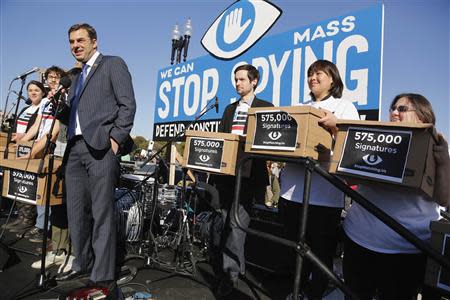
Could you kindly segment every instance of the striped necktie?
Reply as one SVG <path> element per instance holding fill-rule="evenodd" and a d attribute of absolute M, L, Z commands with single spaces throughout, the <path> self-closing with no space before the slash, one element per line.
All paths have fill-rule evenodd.
<path fill-rule="evenodd" d="M 69 140 L 75 135 L 76 125 L 76 118 L 79 101 L 84 82 L 87 74 L 87 70 L 88 66 L 87 64 L 83 64 L 82 71 L 80 75 L 76 86 L 75 93 L 71 106 L 69 124 L 67 134 L 68 141 Z"/>

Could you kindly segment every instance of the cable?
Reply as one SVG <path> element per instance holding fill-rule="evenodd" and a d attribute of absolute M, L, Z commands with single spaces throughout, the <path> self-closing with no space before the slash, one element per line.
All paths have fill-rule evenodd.
<path fill-rule="evenodd" d="M 151 292 L 150 288 L 145 285 L 140 283 L 136 283 L 130 282 L 131 283 L 126 283 L 118 286 L 120 287 L 120 288 L 132 285 L 139 286 L 145 288 L 145 290 L 151 294 Z"/>

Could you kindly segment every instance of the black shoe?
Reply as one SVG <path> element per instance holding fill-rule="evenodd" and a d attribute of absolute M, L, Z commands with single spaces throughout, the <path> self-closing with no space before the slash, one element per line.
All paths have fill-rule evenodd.
<path fill-rule="evenodd" d="M 69 271 L 61 273 L 56 275 L 55 280 L 58 281 L 67 281 L 76 279 L 86 277 L 90 275 L 90 273 L 85 271 L 81 271 L 69 270 Z"/>
<path fill-rule="evenodd" d="M 30 229 L 25 231 L 18 232 L 16 235 L 17 237 L 22 238 L 28 239 L 31 236 L 35 235 L 40 229 L 36 227 L 34 227 Z"/>

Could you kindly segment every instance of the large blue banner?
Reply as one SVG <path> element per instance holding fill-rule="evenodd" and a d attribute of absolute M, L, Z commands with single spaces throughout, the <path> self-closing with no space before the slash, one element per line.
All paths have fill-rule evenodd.
<path fill-rule="evenodd" d="M 383 6 L 379 5 L 372 8 L 351 13 L 315 24 L 299 28 L 280 34 L 263 38 L 245 53 L 232 60 L 221 60 L 208 55 L 188 62 L 163 69 L 158 72 L 154 126 L 154 140 L 166 140 L 176 135 L 217 96 L 220 104 L 219 112 L 211 110 L 201 118 L 202 122 L 195 125 L 195 130 L 216 131 L 218 123 L 226 106 L 239 99 L 234 86 L 234 69 L 241 64 L 249 63 L 257 67 L 261 74 L 261 78 L 255 94 L 260 98 L 271 102 L 276 106 L 289 106 L 305 102 L 310 99 L 306 75 L 307 68 L 318 59 L 326 59 L 335 63 L 339 70 L 345 86 L 343 97 L 352 101 L 358 109 L 363 119 L 377 120 L 379 116 L 381 89 L 383 23 Z"/>

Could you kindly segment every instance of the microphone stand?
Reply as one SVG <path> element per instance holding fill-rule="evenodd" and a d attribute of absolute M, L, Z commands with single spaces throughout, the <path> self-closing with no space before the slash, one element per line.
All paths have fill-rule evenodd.
<path fill-rule="evenodd" d="M 195 118 L 195 119 L 190 122 L 183 130 L 179 132 L 167 142 L 161 148 L 146 159 L 142 163 L 143 166 L 155 158 L 159 159 L 154 172 L 143 179 L 139 183 L 135 185 L 134 189 L 144 184 L 148 181 L 150 177 L 154 176 L 155 179 L 153 188 L 152 199 L 153 203 L 151 207 L 152 207 L 150 222 L 150 228 L 148 232 L 149 238 L 153 243 L 155 248 L 157 246 L 154 237 L 152 233 L 152 228 L 156 211 L 156 203 L 158 195 L 159 165 L 160 161 L 163 161 L 159 154 L 170 145 L 175 141 L 182 135 L 183 135 L 188 128 L 192 125 L 196 123 L 203 115 L 214 108 L 218 106 L 218 99 L 216 95 L 214 103 L 210 103 L 210 105 L 205 107 Z M 147 259 L 146 265 L 150 265 L 149 255 Z M 181 200 L 184 201 L 184 199 Z"/>
<path fill-rule="evenodd" d="M 2 117 L 1 124 L 1 128 L 3 128 L 3 125 L 5 121 L 6 115 L 6 111 L 8 106 L 9 96 L 11 92 L 11 88 L 12 84 L 16 79 L 13 79 L 10 83 L 9 87 L 8 88 L 8 92 L 5 104 L 3 111 L 4 113 Z"/>
<path fill-rule="evenodd" d="M 50 204 L 52 176 L 54 164 L 54 148 L 50 145 L 52 145 L 51 139 L 53 130 L 56 120 L 56 114 L 59 110 L 59 106 L 62 100 L 63 94 L 62 92 L 59 98 L 56 103 L 56 107 L 53 107 L 54 115 L 49 131 L 46 135 L 46 143 L 44 149 L 43 156 L 40 161 L 40 164 L 38 170 L 38 176 L 41 175 L 44 165 L 45 159 L 48 153 L 49 159 L 48 167 L 45 174 L 47 177 L 45 188 L 46 188 L 45 204 L 44 217 L 43 239 L 42 243 L 41 260 L 40 276 L 38 281 L 37 286 L 44 289 L 51 285 L 47 281 L 45 271 L 46 269 L 45 264 L 45 260 L 47 252 L 47 244 L 48 230 L 49 214 Z"/>
<path fill-rule="evenodd" d="M 9 154 L 9 153 L 8 149 L 11 142 L 12 136 L 12 132 L 17 122 L 18 115 L 18 110 L 21 98 L 22 98 L 23 88 L 25 84 L 26 75 L 25 77 L 21 77 L 21 87 L 19 93 L 17 94 L 17 98 L 14 115 L 15 115 L 14 122 L 10 126 L 8 131 L 7 140 L 6 146 L 3 159 L 7 159 Z M 3 125 L 4 117 L 3 115 L 2 121 L 2 125 Z M 6 110 L 6 105 L 5 107 L 5 112 Z"/>

